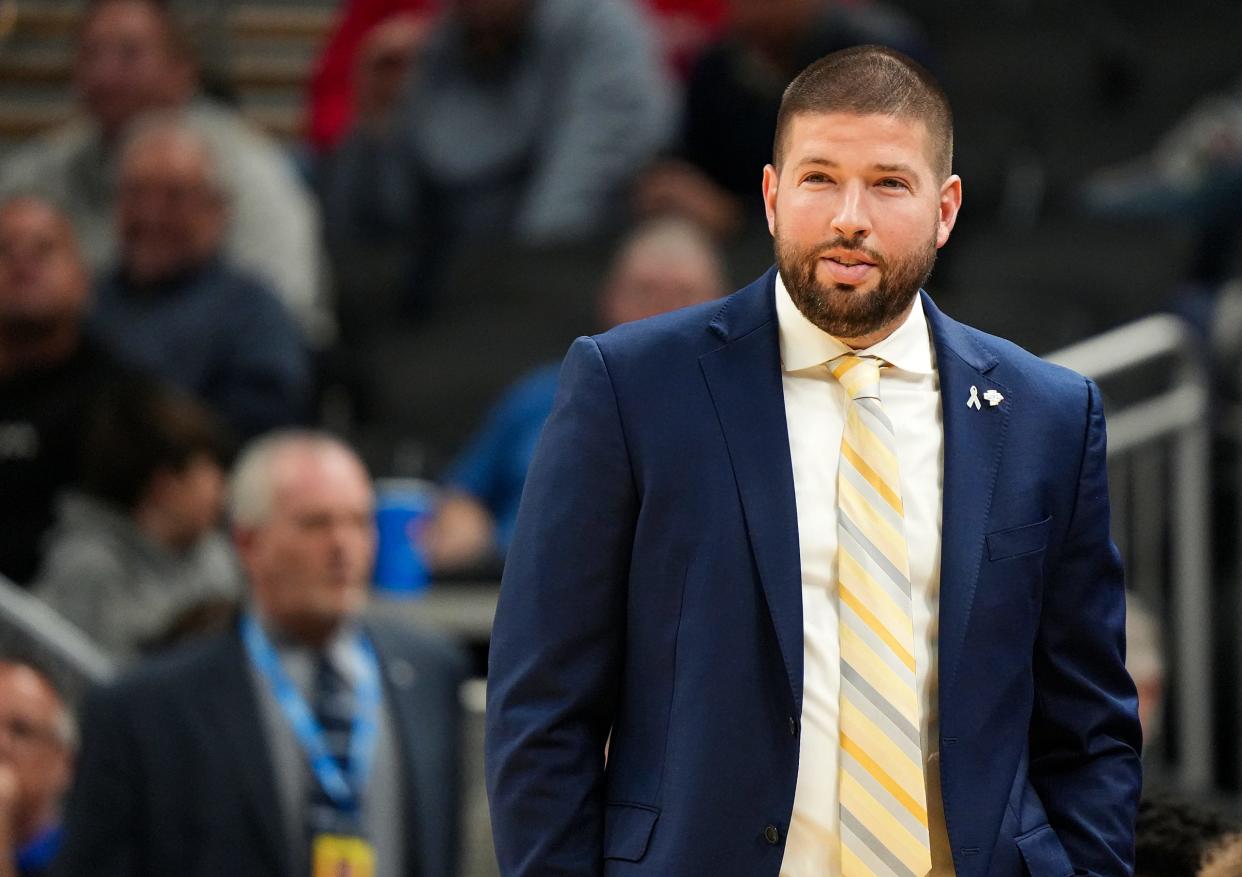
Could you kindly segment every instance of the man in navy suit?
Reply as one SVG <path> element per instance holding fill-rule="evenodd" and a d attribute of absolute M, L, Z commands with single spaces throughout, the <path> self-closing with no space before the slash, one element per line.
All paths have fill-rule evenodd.
<path fill-rule="evenodd" d="M 402 627 L 362 619 L 375 544 L 372 489 L 362 464 L 349 448 L 321 433 L 285 432 L 260 439 L 243 452 L 230 485 L 234 537 L 250 584 L 250 601 L 235 629 L 141 668 L 91 699 L 86 708 L 78 775 L 68 803 L 65 845 L 56 874 L 137 877 L 209 875 L 292 877 L 350 874 L 365 877 L 444 877 L 455 873 L 458 801 L 458 688 L 463 674 L 456 651 L 437 639 Z"/>
<path fill-rule="evenodd" d="M 825 57 L 802 72 L 785 92 L 763 192 L 778 265 L 730 298 L 577 340 L 564 361 L 558 397 L 531 468 L 506 569 L 491 643 L 486 756 L 496 850 L 505 877 L 616 875 L 1044 877 L 1130 874 L 1140 773 L 1135 693 L 1123 666 L 1124 582 L 1111 540 L 1100 393 L 1090 381 L 944 316 L 921 290 L 961 205 L 961 180 L 951 173 L 952 125 L 947 98 L 925 70 L 893 50 L 860 46 Z M 865 579 L 888 603 L 862 605 L 848 592 Z M 855 387 L 849 371 L 862 362 L 879 378 Z"/>

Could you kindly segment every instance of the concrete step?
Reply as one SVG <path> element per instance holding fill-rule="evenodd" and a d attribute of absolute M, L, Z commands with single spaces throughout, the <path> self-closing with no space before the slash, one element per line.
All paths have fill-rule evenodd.
<path fill-rule="evenodd" d="M 11 146 L 52 128 L 69 119 L 74 111 L 73 103 L 67 99 L 61 102 L 6 100 L 0 100 L 0 140 Z M 249 120 L 279 139 L 291 141 L 300 135 L 303 116 L 301 108 L 287 108 L 279 106 L 243 105 L 243 113 Z"/>
<path fill-rule="evenodd" d="M 229 35 L 238 39 L 273 38 L 318 42 L 325 38 L 334 23 L 337 14 L 332 5 L 263 3 L 238 4 L 224 12 L 224 22 Z M 10 33 L 11 39 L 41 39 L 70 37 L 76 32 L 83 7 L 81 2 L 27 2 L 23 0 L 6 8 L 15 11 Z M 11 4 L 14 0 L 0 0 L 0 7 Z"/>
<path fill-rule="evenodd" d="M 238 57 L 226 66 L 230 80 L 238 90 L 243 92 L 253 89 L 295 89 L 300 94 L 306 85 L 313 61 L 312 57 L 278 57 L 254 55 Z M 0 56 L 0 85 L 5 91 L 35 85 L 67 85 L 71 82 L 73 58 L 69 50 L 32 50 L 7 52 Z"/>

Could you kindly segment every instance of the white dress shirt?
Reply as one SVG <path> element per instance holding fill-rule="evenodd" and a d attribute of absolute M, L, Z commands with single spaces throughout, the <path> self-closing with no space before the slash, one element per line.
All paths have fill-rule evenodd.
<path fill-rule="evenodd" d="M 825 363 L 852 349 L 812 324 L 797 309 L 778 274 L 775 291 L 782 365 L 782 378 L 797 509 L 803 607 L 804 667 L 799 773 L 780 877 L 837 877 L 841 874 L 839 819 L 839 715 L 840 661 L 837 582 L 837 475 L 847 396 Z M 921 704 L 920 730 L 926 766 L 927 800 L 934 877 L 954 874 L 940 793 L 937 706 L 937 640 L 943 485 L 943 419 L 934 350 L 920 296 L 904 323 L 883 341 L 856 353 L 878 356 L 891 365 L 880 370 L 881 403 L 894 427 L 898 449 L 911 579 L 917 686 Z"/>

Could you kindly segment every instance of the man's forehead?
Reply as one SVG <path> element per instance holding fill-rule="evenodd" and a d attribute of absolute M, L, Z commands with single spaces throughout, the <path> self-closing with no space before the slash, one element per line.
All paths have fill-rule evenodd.
<path fill-rule="evenodd" d="M 369 480 L 361 464 L 352 454 L 332 445 L 292 445 L 278 451 L 271 461 L 270 475 L 274 499 L 279 505 L 282 501 L 293 502 L 325 491 L 340 492 L 341 488 L 362 488 L 369 493 L 370 487 Z"/>
<path fill-rule="evenodd" d="M 937 163 L 928 125 L 924 120 L 914 115 L 870 113 L 808 111 L 796 114 L 790 120 L 783 144 L 782 163 L 790 166 L 817 161 L 831 162 L 839 158 L 833 151 L 863 149 L 876 166 L 909 164 L 919 158 L 931 168 Z"/>
<path fill-rule="evenodd" d="M 865 129 L 867 136 L 887 135 L 893 138 L 912 138 L 925 142 L 930 134 L 925 120 L 913 114 L 863 113 L 841 110 L 830 111 L 806 111 L 795 114 L 790 121 L 791 134 L 804 137 L 816 135 L 832 135 L 852 130 Z"/>
<path fill-rule="evenodd" d="M 163 37 L 167 21 L 149 0 L 105 0 L 89 13 L 84 25 L 83 37 L 94 38 L 118 36 L 129 38 Z"/>

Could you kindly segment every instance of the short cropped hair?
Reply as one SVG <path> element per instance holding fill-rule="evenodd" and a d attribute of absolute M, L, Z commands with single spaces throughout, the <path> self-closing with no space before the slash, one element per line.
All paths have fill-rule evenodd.
<path fill-rule="evenodd" d="M 774 140 L 773 163 L 779 167 L 783 157 L 788 130 L 795 116 L 812 113 L 848 113 L 858 115 L 883 115 L 921 121 L 925 124 L 932 149 L 931 168 L 944 179 L 951 173 L 953 148 L 953 121 L 947 95 L 929 71 L 916 61 L 891 48 L 874 45 L 861 45 L 834 52 L 815 61 L 795 77 L 785 90 L 778 113 Z"/>
<path fill-rule="evenodd" d="M 307 448 L 323 452 L 340 452 L 356 460 L 365 472 L 365 466 L 350 446 L 332 434 L 322 430 L 292 428 L 273 431 L 255 439 L 243 448 L 234 465 L 229 484 L 227 504 L 230 522 L 234 526 L 253 527 L 265 524 L 272 511 L 274 486 L 272 477 L 273 463 L 280 454 L 292 448 Z"/>

